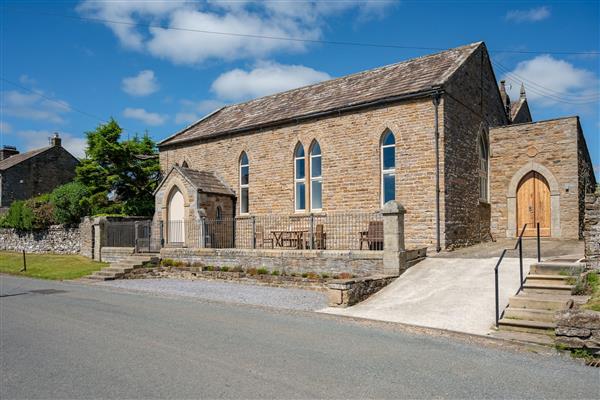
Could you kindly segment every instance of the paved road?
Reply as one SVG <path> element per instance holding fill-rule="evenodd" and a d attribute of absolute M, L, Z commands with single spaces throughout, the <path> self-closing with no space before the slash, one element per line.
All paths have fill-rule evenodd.
<path fill-rule="evenodd" d="M 600 392 L 599 371 L 564 359 L 484 347 L 450 339 L 416 335 L 377 325 L 366 324 L 304 312 L 279 311 L 178 297 L 162 297 L 70 283 L 59 283 L 0 276 L 0 363 L 1 369 L 0 398 L 309 398 L 322 397 L 367 398 L 597 398 Z M 31 293 L 41 289 L 53 289 L 65 292 Z"/>

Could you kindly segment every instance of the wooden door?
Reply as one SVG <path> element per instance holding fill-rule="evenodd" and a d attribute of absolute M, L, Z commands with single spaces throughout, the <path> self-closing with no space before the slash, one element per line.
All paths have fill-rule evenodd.
<path fill-rule="evenodd" d="M 543 176 L 533 170 L 523 178 L 520 183 L 517 192 L 517 236 L 520 232 L 525 224 L 527 225 L 523 236 L 536 236 L 537 232 L 536 224 L 540 223 L 540 236 L 549 238 L 551 231 L 550 191 L 547 181 Z"/>

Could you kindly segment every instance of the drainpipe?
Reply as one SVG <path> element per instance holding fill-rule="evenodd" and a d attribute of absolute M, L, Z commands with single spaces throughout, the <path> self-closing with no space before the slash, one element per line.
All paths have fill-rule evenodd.
<path fill-rule="evenodd" d="M 435 171 L 436 189 L 435 204 L 436 210 L 435 214 L 436 222 L 436 252 L 441 252 L 441 239 L 440 216 L 440 177 L 439 144 L 439 130 L 438 126 L 439 118 L 438 105 L 439 107 L 441 91 L 437 91 L 432 95 L 432 99 L 434 107 L 434 117 L 435 153 L 436 173 Z"/>

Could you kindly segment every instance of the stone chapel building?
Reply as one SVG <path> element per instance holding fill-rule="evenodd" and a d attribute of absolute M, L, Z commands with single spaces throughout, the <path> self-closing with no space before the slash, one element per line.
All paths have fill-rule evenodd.
<path fill-rule="evenodd" d="M 493 237 L 515 237 L 523 225 L 528 224 L 526 235 L 535 235 L 534 225 L 539 222 L 542 236 L 577 239 L 581 235 L 584 194 L 592 191 L 596 183 L 588 151 L 578 117 L 533 122 L 523 87 L 519 99 L 511 102 L 502 82 L 499 87 L 485 43 L 480 42 L 221 108 L 159 143 L 160 163 L 164 178 L 156 192 L 156 221 L 195 220 L 201 217 L 216 218 L 223 214 L 239 216 L 274 214 L 299 215 L 353 211 L 377 211 L 389 200 L 398 200 L 405 208 L 405 238 L 407 246 L 442 249 L 473 244 Z"/>

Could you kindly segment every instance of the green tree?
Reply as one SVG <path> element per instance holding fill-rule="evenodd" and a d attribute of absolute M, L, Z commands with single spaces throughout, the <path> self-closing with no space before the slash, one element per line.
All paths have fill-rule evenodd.
<path fill-rule="evenodd" d="M 136 215 L 149 216 L 153 214 L 154 208 L 153 192 L 160 177 L 160 171 L 155 142 L 146 134 L 122 141 L 121 139 L 122 129 L 115 120 L 111 119 L 108 123 L 99 125 L 94 131 L 86 132 L 87 140 L 86 158 L 82 160 L 78 167 L 76 180 L 86 186 L 89 192 L 88 200 L 93 214 L 108 213 L 108 214 L 123 213 L 130 215 Z"/>
<path fill-rule="evenodd" d="M 89 213 L 89 199 L 88 201 L 89 192 L 87 188 L 82 184 L 78 182 L 71 182 L 58 187 L 51 193 L 50 198 L 54 208 L 54 215 L 55 219 L 58 223 L 65 224 L 79 223 L 82 217 Z"/>

